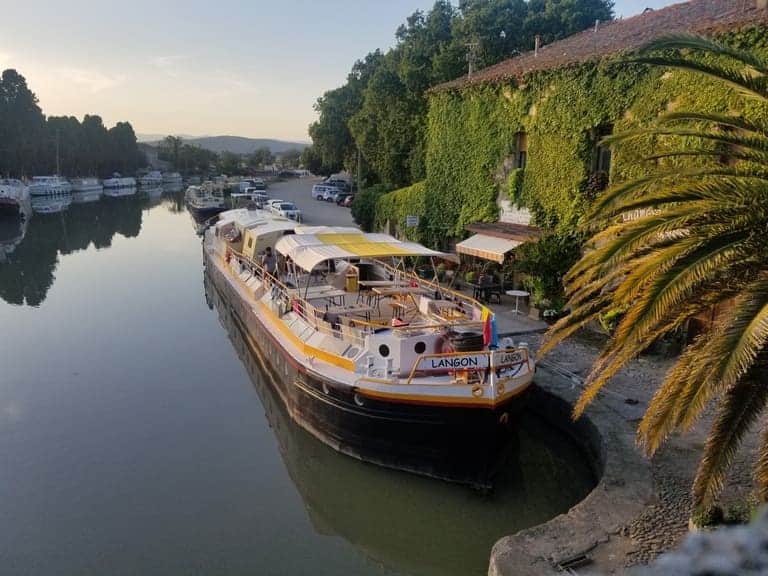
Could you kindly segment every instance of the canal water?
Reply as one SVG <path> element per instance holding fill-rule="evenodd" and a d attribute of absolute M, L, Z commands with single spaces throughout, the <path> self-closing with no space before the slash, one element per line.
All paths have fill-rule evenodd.
<path fill-rule="evenodd" d="M 178 195 L 159 198 L 105 198 L 97 202 L 73 206 L 59 214 L 35 215 L 22 234 L 14 227 L 0 239 L 0 563 L 3 574 L 218 575 L 479 575 L 485 573 L 491 545 L 501 536 L 550 519 L 584 498 L 593 481 L 583 457 L 564 437 L 530 419 L 525 422 L 515 453 L 492 495 L 480 495 L 469 489 L 364 464 L 335 453 L 293 425 L 272 395 L 269 383 L 215 291 L 205 282 L 199 236 Z"/>

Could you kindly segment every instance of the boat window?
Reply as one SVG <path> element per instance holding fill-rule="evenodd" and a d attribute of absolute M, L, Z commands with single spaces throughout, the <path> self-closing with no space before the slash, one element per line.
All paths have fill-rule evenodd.
<path fill-rule="evenodd" d="M 385 358 L 389 356 L 390 352 L 390 351 L 389 347 L 385 344 L 381 344 L 378 349 L 380 356 Z"/>
<path fill-rule="evenodd" d="M 423 354 L 426 349 L 426 344 L 422 341 L 420 341 L 416 343 L 414 347 L 414 351 L 418 354 Z"/>
<path fill-rule="evenodd" d="M 253 238 L 249 238 L 248 243 L 248 248 L 251 248 L 253 245 Z"/>

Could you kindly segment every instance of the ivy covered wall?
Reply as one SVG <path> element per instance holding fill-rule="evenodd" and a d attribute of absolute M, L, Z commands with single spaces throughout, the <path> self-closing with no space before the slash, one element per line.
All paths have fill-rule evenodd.
<path fill-rule="evenodd" d="M 426 181 L 383 196 L 377 207 L 377 222 L 380 226 L 389 221 L 398 227 L 408 213 L 422 216 L 419 229 L 409 231 L 410 238 L 446 248 L 448 239 L 464 238 L 467 223 L 498 220 L 498 194 L 507 194 L 510 159 L 515 152 L 516 134 L 522 131 L 527 134 L 527 159 L 518 201 L 531 210 L 536 224 L 550 230 L 573 230 L 597 191 L 591 178 L 596 144 L 601 130 L 612 127 L 614 133 L 649 124 L 662 113 L 673 110 L 688 110 L 743 114 L 748 117 L 768 118 L 765 110 L 737 106 L 739 101 L 729 89 L 683 71 L 671 71 L 625 63 L 614 58 L 558 70 L 532 73 L 521 83 L 488 84 L 431 94 L 427 128 Z M 665 150 L 664 138 L 632 142 L 613 150 L 610 179 L 612 183 L 642 174 L 647 168 L 641 159 Z M 720 38 L 730 44 L 768 54 L 768 29 L 750 28 Z"/>

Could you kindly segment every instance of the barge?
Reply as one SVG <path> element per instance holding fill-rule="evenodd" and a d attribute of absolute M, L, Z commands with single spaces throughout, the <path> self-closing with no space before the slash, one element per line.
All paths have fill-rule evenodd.
<path fill-rule="evenodd" d="M 204 234 L 203 249 L 206 274 L 258 349 L 272 373 L 272 385 L 293 420 L 324 443 L 345 454 L 375 464 L 484 488 L 491 488 L 494 472 L 523 406 L 536 367 L 526 348 L 495 341 L 493 312 L 471 298 L 414 275 L 406 267 L 421 258 L 433 260 L 449 256 L 384 234 L 366 234 L 354 228 L 305 226 L 260 210 L 225 211 Z"/>

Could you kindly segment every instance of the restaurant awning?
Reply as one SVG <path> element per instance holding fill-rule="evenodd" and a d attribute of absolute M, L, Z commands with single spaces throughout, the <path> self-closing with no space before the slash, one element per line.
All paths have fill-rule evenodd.
<path fill-rule="evenodd" d="M 480 234 L 475 234 L 456 245 L 456 252 L 469 255 L 500 263 L 504 260 L 505 254 L 523 243 L 521 241 Z"/>

